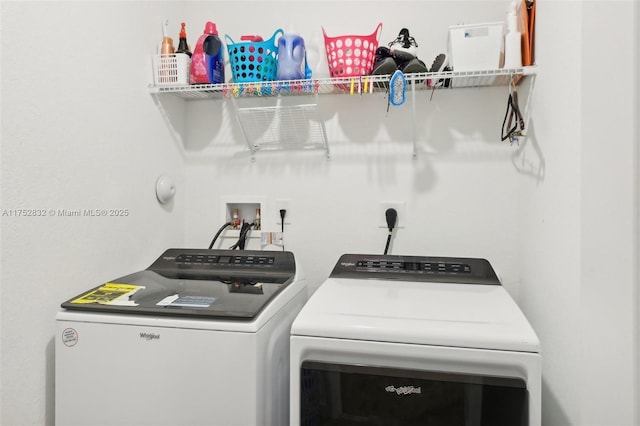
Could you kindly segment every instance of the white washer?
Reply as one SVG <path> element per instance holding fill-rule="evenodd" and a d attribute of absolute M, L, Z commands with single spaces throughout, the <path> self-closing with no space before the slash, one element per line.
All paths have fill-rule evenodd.
<path fill-rule="evenodd" d="M 66 301 L 56 318 L 55 401 L 56 425 L 195 425 L 280 426 L 288 423 L 289 385 L 289 340 L 291 323 L 307 299 L 306 285 L 296 268 L 294 256 L 289 252 L 169 249 L 147 269 L 104 284 Z"/>
<path fill-rule="evenodd" d="M 293 323 L 291 341 L 291 425 L 391 425 L 539 426 L 541 422 L 541 361 L 539 340 L 524 315 L 500 283 L 489 262 L 483 259 L 346 254 L 341 257 L 330 276 L 309 299 Z"/>

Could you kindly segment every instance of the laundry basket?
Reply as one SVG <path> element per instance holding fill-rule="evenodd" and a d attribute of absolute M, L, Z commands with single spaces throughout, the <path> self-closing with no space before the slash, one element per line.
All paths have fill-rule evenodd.
<path fill-rule="evenodd" d="M 328 64 L 331 78 L 368 75 L 372 72 L 375 59 L 375 53 L 378 46 L 378 40 L 383 23 L 379 23 L 374 32 L 369 35 L 347 35 L 332 37 L 327 36 L 324 27 L 322 29 L 323 33 Z"/>
<path fill-rule="evenodd" d="M 277 72 L 277 55 L 278 51 L 277 38 L 283 34 L 283 29 L 277 29 L 271 38 L 267 40 L 258 42 L 245 42 L 235 43 L 229 35 L 225 35 L 229 57 L 232 76 L 235 83 L 269 81 L 276 80 Z"/>

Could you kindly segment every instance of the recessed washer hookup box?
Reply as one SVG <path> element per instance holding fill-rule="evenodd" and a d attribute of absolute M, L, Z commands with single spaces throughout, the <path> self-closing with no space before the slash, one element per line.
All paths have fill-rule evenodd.
<path fill-rule="evenodd" d="M 475 71 L 482 70 L 497 69 L 501 67 L 501 60 L 504 48 L 504 22 L 489 23 L 450 26 L 448 41 L 449 63 L 455 71 Z"/>

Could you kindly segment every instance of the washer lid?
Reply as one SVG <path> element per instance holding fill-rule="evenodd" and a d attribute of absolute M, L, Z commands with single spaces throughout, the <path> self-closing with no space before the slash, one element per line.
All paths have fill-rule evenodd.
<path fill-rule="evenodd" d="M 146 315 L 250 321 L 254 319 L 294 281 L 296 271 L 294 255 L 290 252 L 181 249 L 168 249 L 147 269 L 104 283 L 62 303 L 63 309 L 131 315 Z"/>
<path fill-rule="evenodd" d="M 539 341 L 534 331 L 517 305 L 501 285 L 490 285 L 341 278 L 329 278 L 316 290 L 293 323 L 292 330 L 293 335 L 458 347 L 530 352 L 539 353 Z"/>

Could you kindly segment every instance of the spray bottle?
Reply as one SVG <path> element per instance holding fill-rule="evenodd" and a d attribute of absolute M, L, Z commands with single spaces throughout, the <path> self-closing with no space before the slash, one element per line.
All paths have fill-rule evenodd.
<path fill-rule="evenodd" d="M 157 82 L 161 84 L 169 84 L 174 83 L 174 73 L 175 59 L 173 42 L 172 38 L 168 36 L 168 19 L 165 19 L 162 26 L 163 36 L 159 51 L 160 54 L 157 66 Z"/>
<path fill-rule="evenodd" d="M 173 39 L 168 35 L 168 19 L 163 20 L 163 37 L 160 52 L 163 55 L 170 55 L 174 53 Z"/>
<path fill-rule="evenodd" d="M 506 14 L 507 33 L 505 35 L 505 55 L 504 68 L 517 68 L 522 66 L 522 51 L 521 47 L 522 39 L 521 33 L 517 30 L 517 15 L 516 11 L 517 5 L 516 1 L 512 1 L 507 9 Z"/>

